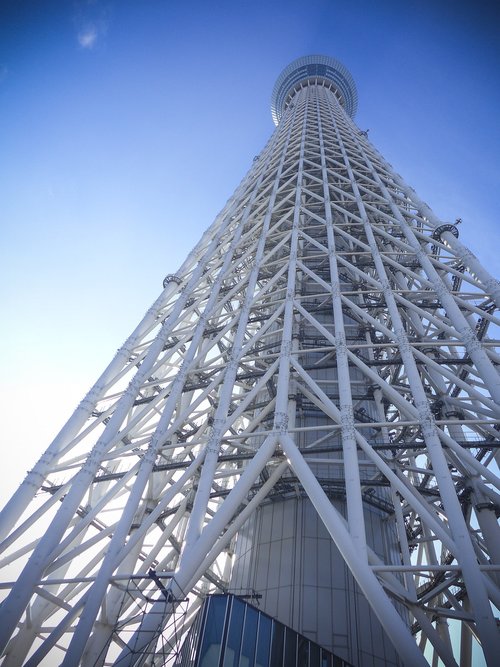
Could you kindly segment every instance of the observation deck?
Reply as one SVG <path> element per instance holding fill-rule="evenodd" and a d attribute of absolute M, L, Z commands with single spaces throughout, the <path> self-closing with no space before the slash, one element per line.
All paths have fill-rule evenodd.
<path fill-rule="evenodd" d="M 308 83 L 314 82 L 328 87 L 336 96 L 340 103 L 351 118 L 356 114 L 358 97 L 356 87 L 352 76 L 345 66 L 334 58 L 320 55 L 311 55 L 296 59 L 285 68 L 279 76 L 274 87 L 271 100 L 271 110 L 274 123 L 278 125 L 284 111 L 290 102 L 295 92 Z"/>

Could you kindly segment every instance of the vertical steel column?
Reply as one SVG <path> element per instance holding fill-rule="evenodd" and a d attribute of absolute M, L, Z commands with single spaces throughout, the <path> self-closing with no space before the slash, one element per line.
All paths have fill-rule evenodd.
<path fill-rule="evenodd" d="M 0 541 L 15 524 L 43 483 L 45 476 L 58 452 L 78 433 L 95 408 L 97 402 L 102 396 L 108 383 L 114 376 L 128 361 L 133 350 L 146 332 L 157 322 L 158 317 L 166 302 L 176 288 L 176 284 L 170 282 L 146 313 L 142 320 L 118 351 L 111 362 L 81 402 L 71 417 L 33 468 L 0 513 Z M 195 283 L 201 274 L 204 266 L 211 256 L 218 242 L 213 238 L 200 258 L 200 251 L 213 234 L 213 230 L 220 227 L 216 235 L 217 239 L 221 238 L 231 221 L 231 212 L 235 207 L 249 177 L 247 175 L 209 229 L 203 234 L 202 238 L 181 265 L 178 272 L 182 276 L 188 268 L 197 263 L 195 271 L 199 276 L 189 281 Z M 177 303 L 179 313 L 181 298 Z M 184 301 L 189 297 L 185 296 Z"/>
<path fill-rule="evenodd" d="M 421 426 L 446 510 L 452 534 L 456 544 L 454 555 L 461 564 L 469 595 L 476 617 L 487 660 L 493 665 L 497 655 L 499 636 L 495 620 L 492 613 L 482 573 L 480 572 L 475 554 L 450 474 L 447 462 L 441 447 L 434 422 L 409 343 L 406 336 L 390 285 L 385 274 L 385 270 L 348 158 L 339 135 L 338 136 L 341 147 L 356 195 L 373 255 L 375 265 L 382 282 L 384 296 L 393 322 L 397 324 L 396 333 L 399 339 L 399 346 L 405 365 L 416 406 L 419 412 Z M 352 133 L 353 139 L 356 143 L 371 173 L 390 205 L 394 214 L 415 250 L 417 256 L 433 282 L 437 293 L 444 306 L 451 311 L 450 318 L 460 320 L 464 319 L 457 306 L 442 284 L 433 267 L 402 215 L 392 201 L 391 197 L 356 136 Z M 469 344 L 469 336 L 464 336 L 467 350 L 483 373 L 493 373 L 497 376 L 489 383 L 492 394 L 500 403 L 500 378 L 489 361 L 480 351 L 477 345 Z"/>
<path fill-rule="evenodd" d="M 319 100 L 320 94 L 326 104 L 335 104 L 331 91 L 317 87 L 316 100 L 319 131 L 319 144 L 323 185 L 324 208 L 325 212 L 332 301 L 335 332 L 335 343 L 340 403 L 342 441 L 349 531 L 361 557 L 367 559 L 367 548 L 360 476 L 354 422 L 354 416 L 344 320 L 341 297 L 340 283 L 336 252 L 336 248 L 325 155 L 325 149 Z"/>
<path fill-rule="evenodd" d="M 223 433 L 237 372 L 241 361 L 241 353 L 255 288 L 262 261 L 267 236 L 281 176 L 286 157 L 293 125 L 293 118 L 286 132 L 286 136 L 268 205 L 266 214 L 264 218 L 253 265 L 248 281 L 244 304 L 241 309 L 238 325 L 231 353 L 231 359 L 228 365 L 228 369 L 221 392 L 209 440 L 206 446 L 206 454 L 187 530 L 185 546 L 185 553 L 194 548 L 201 532 L 219 454 L 220 443 Z M 249 216 L 252 204 L 264 173 L 264 169 L 254 189 L 252 199 L 246 210 L 241 225 L 241 229 Z"/>
<path fill-rule="evenodd" d="M 500 282 L 490 274 L 484 266 L 471 250 L 465 246 L 449 231 L 444 231 L 441 238 L 449 245 L 451 249 L 462 262 L 480 280 L 484 287 L 485 291 L 490 293 L 497 307 L 500 308 Z M 380 156 L 393 177 L 394 181 L 409 199 L 415 203 L 422 214 L 427 220 L 437 228 L 443 224 L 437 217 L 432 210 L 417 194 L 414 189 L 407 185 L 399 174 L 395 173 L 387 162 Z"/>
<path fill-rule="evenodd" d="M 349 659 L 363 655 L 377 663 L 414 665 L 439 664 L 456 667 L 458 651 L 450 625 L 461 623 L 460 661 L 471 666 L 473 636 L 491 666 L 497 661 L 498 633 L 491 608 L 499 606 L 500 531 L 495 514 L 500 487 L 495 460 L 500 419 L 500 353 L 490 331 L 500 323 L 490 308 L 492 298 L 500 305 L 500 285 L 375 151 L 352 121 L 358 96 L 351 76 L 340 63 L 320 55 L 297 60 L 279 76 L 271 107 L 278 127 L 227 204 L 179 270 L 175 285 L 168 285 L 0 515 L 0 567 L 22 572 L 18 580 L 3 584 L 6 597 L 0 608 L 0 645 L 6 646 L 1 667 L 34 666 L 42 661 L 77 667 L 101 667 L 119 654 L 116 665 L 133 667 L 157 661 L 180 601 L 189 597 L 188 625 L 206 592 L 245 587 L 262 589 L 264 610 L 301 633 L 316 632 L 323 644 Z M 156 594 L 149 568 L 169 582 Z M 336 614 L 349 616 L 349 624 L 336 626 Z M 135 594 L 121 586 L 126 580 L 136 582 Z M 419 647 L 409 629 L 421 634 Z"/>
<path fill-rule="evenodd" d="M 400 655 L 405 656 L 405 663 L 413 667 L 422 666 L 427 664 L 415 643 L 407 627 L 386 595 L 373 573 L 366 565 L 366 560 L 359 555 L 347 530 L 334 511 L 329 500 L 309 467 L 305 462 L 292 439 L 288 435 L 282 434 L 280 438 L 283 448 L 292 468 L 296 473 L 318 513 L 339 550 L 348 564 L 360 587 L 376 614 L 381 624 L 391 638 Z"/>

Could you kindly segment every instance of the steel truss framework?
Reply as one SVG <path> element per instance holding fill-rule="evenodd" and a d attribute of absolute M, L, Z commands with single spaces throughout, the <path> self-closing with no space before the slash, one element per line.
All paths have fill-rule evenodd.
<path fill-rule="evenodd" d="M 496 513 L 499 503 L 496 457 L 499 439 L 500 391 L 498 342 L 500 286 L 458 239 L 455 225 L 442 224 L 376 150 L 348 116 L 334 91 L 320 79 L 309 79 L 295 88 L 274 134 L 230 200 L 176 274 L 165 278 L 164 290 L 1 513 L 1 562 L 4 572 L 1 637 L 4 667 L 39 664 L 47 656 L 63 665 L 162 664 L 156 642 L 180 602 L 189 600 L 183 627 L 187 629 L 208 590 L 228 590 L 234 544 L 239 530 L 259 505 L 298 494 L 309 498 L 374 612 L 407 665 L 425 665 L 430 654 L 449 665 L 470 665 L 472 645 L 477 642 L 492 666 L 499 646 L 494 612 L 499 607 L 500 541 Z M 364 506 L 372 504 L 395 526 L 399 548 L 398 563 L 383 561 L 366 538 Z M 450 637 L 450 625 L 461 626 L 459 647 Z M 334 497 L 346 499 L 345 517 L 331 502 Z M 318 462 L 336 472 L 322 477 L 314 472 Z M 320 416 L 320 425 L 308 426 L 304 413 Z M 319 379 L 318 369 L 331 369 L 334 380 Z"/>

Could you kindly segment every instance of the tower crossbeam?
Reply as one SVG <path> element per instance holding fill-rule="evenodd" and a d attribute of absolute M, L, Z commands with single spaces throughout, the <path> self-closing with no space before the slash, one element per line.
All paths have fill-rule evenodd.
<path fill-rule="evenodd" d="M 434 664 L 471 666 L 473 652 L 494 666 L 499 650 L 500 558 L 498 453 L 500 441 L 500 285 L 460 240 L 457 224 L 441 221 L 389 165 L 353 121 L 358 99 L 354 82 L 343 64 L 323 56 L 308 56 L 289 65 L 278 78 L 271 103 L 276 130 L 225 207 L 178 270 L 166 276 L 159 297 L 0 514 L 1 667 L 60 663 L 64 667 L 182 665 L 181 646 L 197 646 L 208 661 L 189 664 L 219 664 L 224 651 L 240 651 L 242 663 L 263 639 L 244 640 L 258 614 L 246 605 L 238 631 L 231 615 L 228 637 L 211 643 L 206 597 L 215 592 L 258 601 L 262 628 L 271 616 L 277 629 L 267 649 L 275 656 L 291 650 L 287 638 L 330 660 L 332 653 L 349 665 L 382 664 L 395 667 Z M 238 635 L 239 648 L 226 644 Z"/>

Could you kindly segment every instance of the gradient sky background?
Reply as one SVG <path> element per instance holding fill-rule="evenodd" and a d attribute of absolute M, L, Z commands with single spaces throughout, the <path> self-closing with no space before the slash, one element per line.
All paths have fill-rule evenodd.
<path fill-rule="evenodd" d="M 0 191 L 2 346 L 2 485 L 0 503 L 13 491 L 159 293 L 164 275 L 173 273 L 224 204 L 274 130 L 268 104 L 275 79 L 289 61 L 312 52 L 334 56 L 349 68 L 359 88 L 359 109 L 356 120 L 377 147 L 445 222 L 461 216 L 460 238 L 476 252 L 492 272 L 498 274 L 500 150 L 500 48 L 496 2 L 327 0 L 248 2 L 198 2 L 167 0 L 24 1 L 2 0 L 0 7 Z"/>

